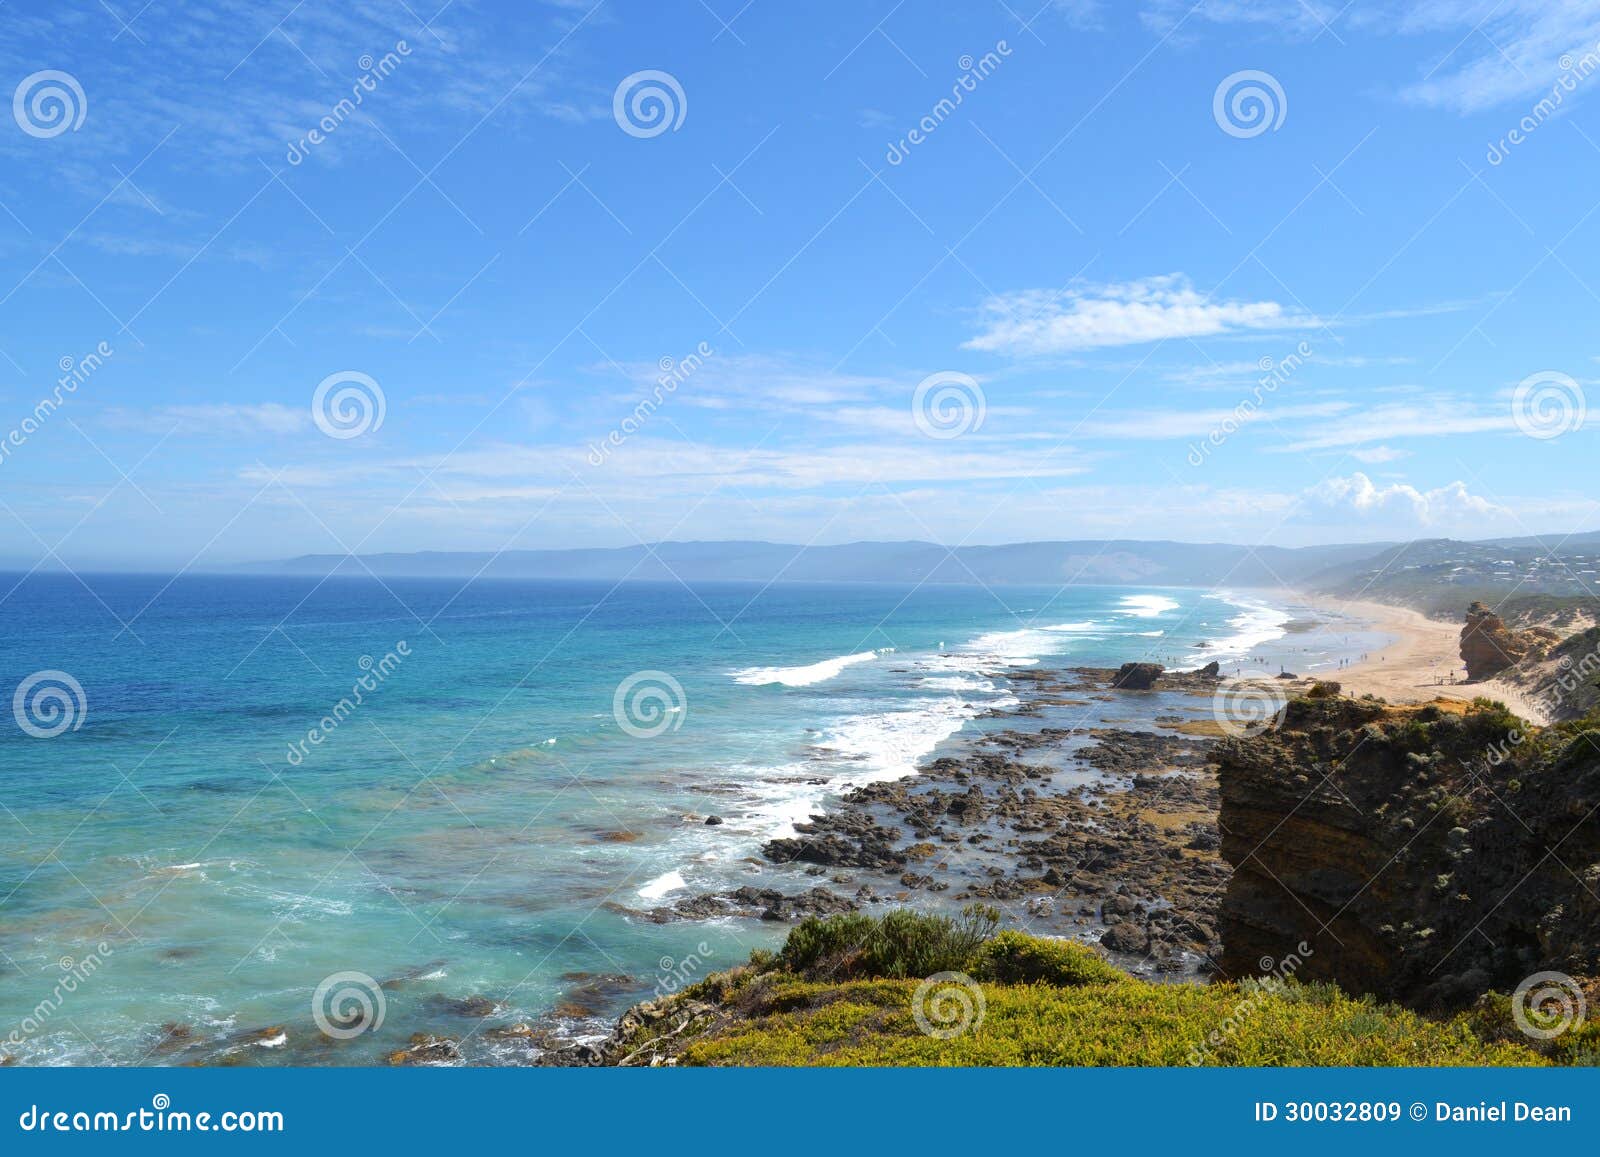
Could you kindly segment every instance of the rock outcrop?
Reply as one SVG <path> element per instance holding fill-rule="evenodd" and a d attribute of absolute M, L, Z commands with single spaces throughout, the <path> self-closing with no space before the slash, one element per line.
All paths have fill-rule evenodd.
<path fill-rule="evenodd" d="M 1163 665 L 1146 662 L 1129 662 L 1122 665 L 1117 671 L 1112 680 L 1112 686 L 1117 689 L 1132 690 L 1149 690 L 1155 687 L 1164 670 Z"/>
<path fill-rule="evenodd" d="M 1524 660 L 1541 657 L 1562 640 L 1560 635 L 1546 628 L 1536 627 L 1521 631 L 1512 631 L 1499 615 L 1480 602 L 1474 601 L 1468 609 L 1460 643 L 1460 654 L 1471 680 L 1489 679 Z"/>
<path fill-rule="evenodd" d="M 1328 697 L 1291 701 L 1279 731 L 1218 744 L 1222 854 L 1234 869 L 1219 915 L 1222 972 L 1235 978 L 1255 975 L 1292 955 L 1298 956 L 1297 979 L 1335 981 L 1348 991 L 1372 993 L 1424 1008 L 1460 1006 L 1491 987 L 1507 992 L 1533 973 L 1550 970 L 1585 976 L 1600 973 L 1600 732 L 1569 728 L 1524 734 L 1522 722 L 1501 709 L 1444 703 L 1396 709 L 1377 701 Z"/>

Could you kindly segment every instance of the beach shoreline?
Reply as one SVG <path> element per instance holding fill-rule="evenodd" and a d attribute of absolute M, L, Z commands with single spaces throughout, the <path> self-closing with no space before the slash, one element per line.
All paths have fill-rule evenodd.
<path fill-rule="evenodd" d="M 1342 600 L 1326 595 L 1295 591 L 1276 592 L 1319 611 L 1361 620 L 1393 640 L 1364 659 L 1329 674 L 1347 694 L 1358 696 L 1370 694 L 1397 704 L 1425 703 L 1437 699 L 1468 701 L 1481 696 L 1503 702 L 1511 711 L 1539 725 L 1548 722 L 1541 708 L 1520 689 L 1500 680 L 1467 681 L 1459 650 L 1462 624 L 1434 619 L 1412 609 L 1367 600 Z"/>

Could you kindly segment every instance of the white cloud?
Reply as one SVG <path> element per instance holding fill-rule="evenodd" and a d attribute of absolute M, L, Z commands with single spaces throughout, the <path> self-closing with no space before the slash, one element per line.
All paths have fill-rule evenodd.
<path fill-rule="evenodd" d="M 1371 465 L 1381 464 L 1401 459 L 1410 456 L 1410 452 L 1385 446 L 1349 450 L 1349 454 L 1361 462 Z"/>
<path fill-rule="evenodd" d="M 1402 89 L 1402 95 L 1417 103 L 1469 113 L 1518 99 L 1551 94 L 1564 72 L 1563 57 L 1580 58 L 1600 45 L 1600 0 L 1398 0 L 1360 5 L 1316 0 L 1147 0 L 1140 12 L 1141 23 L 1160 35 L 1183 40 L 1203 31 L 1206 25 L 1242 26 L 1297 39 L 1347 27 L 1373 34 L 1443 34 L 1442 42 L 1416 70 L 1421 78 Z"/>
<path fill-rule="evenodd" d="M 1062 291 L 1028 290 L 996 295 L 981 305 L 985 330 L 964 344 L 963 348 L 1021 356 L 1049 354 L 1146 343 L 1177 338 L 1207 337 L 1252 330 L 1273 330 L 1321 324 L 1314 318 L 1294 312 L 1273 301 L 1219 300 L 1196 290 L 1186 276 L 1174 274 L 1119 283 L 1112 283 Z"/>
<path fill-rule="evenodd" d="M 723 486 L 739 492 L 818 490 L 831 487 L 855 488 L 910 483 L 950 484 L 1073 477 L 1089 470 L 1084 454 L 1068 446 L 1053 443 L 1026 452 L 1004 438 L 990 443 L 967 437 L 953 442 L 855 443 L 813 448 L 726 448 L 637 435 L 608 451 L 596 467 L 589 447 L 498 443 L 460 451 L 441 458 L 405 458 L 363 462 L 335 468 L 293 466 L 283 477 L 305 486 L 344 486 L 360 482 L 376 493 L 397 485 L 409 491 L 424 474 L 462 501 L 513 493 L 510 487 L 594 492 L 622 505 L 668 494 L 697 500 Z M 260 483 L 271 477 L 277 468 L 245 466 L 239 478 Z"/>
<path fill-rule="evenodd" d="M 1423 491 L 1407 484 L 1397 483 L 1380 488 L 1364 473 L 1356 472 L 1347 477 L 1329 478 L 1303 492 L 1304 510 L 1310 513 L 1424 525 L 1455 522 L 1468 518 L 1485 519 L 1507 516 L 1508 510 L 1468 491 L 1464 483 L 1458 480 L 1440 488 Z"/>
<path fill-rule="evenodd" d="M 234 403 L 162 406 L 146 411 L 113 411 L 108 416 L 113 423 L 190 435 L 256 434 L 261 433 L 278 435 L 300 433 L 311 426 L 309 407 L 290 407 L 277 403 L 244 404 Z"/>
<path fill-rule="evenodd" d="M 1510 406 L 1485 407 L 1442 394 L 1410 401 L 1372 406 L 1319 424 L 1305 436 L 1282 449 L 1290 453 L 1383 443 L 1399 437 L 1443 436 L 1515 430 L 1516 426 Z"/>
<path fill-rule="evenodd" d="M 1175 0 L 1148 0 L 1140 14 L 1141 23 L 1164 36 L 1176 31 L 1189 32 L 1202 23 L 1255 25 L 1294 35 L 1314 35 L 1333 22 L 1342 11 L 1341 7 L 1312 0 Z"/>
<path fill-rule="evenodd" d="M 1335 401 L 1273 407 L 1270 403 L 1259 405 L 1251 405 L 1205 410 L 1132 410 L 1086 421 L 1075 432 L 1083 438 L 1175 439 L 1203 437 L 1227 425 L 1238 426 L 1257 420 L 1269 420 L 1274 423 L 1334 417 L 1351 409 L 1351 403 Z"/>
<path fill-rule="evenodd" d="M 1053 7 L 1069 26 L 1081 29 L 1094 29 L 1101 27 L 1103 12 L 1101 0 L 1054 0 Z"/>
<path fill-rule="evenodd" d="M 673 389 L 674 402 L 711 409 L 755 409 L 769 412 L 774 406 L 798 408 L 827 407 L 868 402 L 886 394 L 903 393 L 908 400 L 918 378 L 851 374 L 812 365 L 803 360 L 782 355 L 730 355 L 715 350 L 677 381 Z M 655 362 L 630 362 L 619 367 L 644 393 L 659 385 L 666 371 Z M 600 372 L 615 372 L 615 366 L 604 364 L 590 368 Z"/>
<path fill-rule="evenodd" d="M 1460 43 L 1421 80 L 1405 89 L 1405 95 L 1416 102 L 1468 113 L 1520 98 L 1550 93 L 1563 73 L 1562 56 L 1580 57 L 1595 50 L 1600 38 L 1600 0 L 1416 0 L 1399 23 L 1400 31 L 1462 33 Z"/>

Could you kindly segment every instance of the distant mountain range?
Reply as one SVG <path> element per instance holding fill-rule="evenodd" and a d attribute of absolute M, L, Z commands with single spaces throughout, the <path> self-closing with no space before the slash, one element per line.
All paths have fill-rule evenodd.
<path fill-rule="evenodd" d="M 360 556 L 315 555 L 243 568 L 257 573 L 520 578 L 615 580 L 919 582 L 982 584 L 1043 584 L 1278 585 L 1326 568 L 1370 558 L 1379 547 L 1368 545 L 1291 549 L 1163 542 L 1085 540 L 947 549 L 931 542 L 871 542 L 809 547 L 753 541 L 670 542 L 611 549 L 546 550 L 491 553 L 427 552 Z"/>
<path fill-rule="evenodd" d="M 243 573 L 284 575 L 670 581 L 741 581 L 928 582 L 966 584 L 1073 584 L 1272 587 L 1289 586 L 1454 612 L 1475 598 L 1493 599 L 1500 593 L 1583 596 L 1600 587 L 1600 532 L 1596 532 L 1548 540 L 1521 538 L 1469 542 L 1445 539 L 1289 548 L 1131 540 L 1081 540 L 948 548 L 929 542 L 871 542 L 809 547 L 754 541 L 668 542 L 619 548 L 485 552 L 384 553 L 359 556 L 313 555 L 235 568 Z"/>

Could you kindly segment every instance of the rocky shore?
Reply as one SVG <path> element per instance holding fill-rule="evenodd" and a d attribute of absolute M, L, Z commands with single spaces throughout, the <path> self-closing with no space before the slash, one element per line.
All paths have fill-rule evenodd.
<path fill-rule="evenodd" d="M 1211 706 L 1221 680 L 1215 665 L 1198 672 L 1169 673 L 1153 663 L 1011 673 L 1022 703 L 1007 714 L 1018 726 L 990 731 L 964 754 L 932 760 L 914 777 L 855 788 L 827 811 L 796 825 L 796 835 L 768 841 L 761 850 L 769 886 L 692 897 L 630 916 L 658 921 L 738 916 L 782 921 L 897 903 L 954 909 L 974 900 L 998 905 L 1019 928 L 1101 944 L 1121 966 L 1135 973 L 1194 978 L 1211 973 L 1218 944 L 1215 918 L 1230 872 L 1222 857 L 1216 819 L 1221 797 L 1208 758 L 1218 730 Z M 1117 715 L 1120 705 L 1150 721 L 1146 728 L 1072 725 L 1073 721 Z"/>

